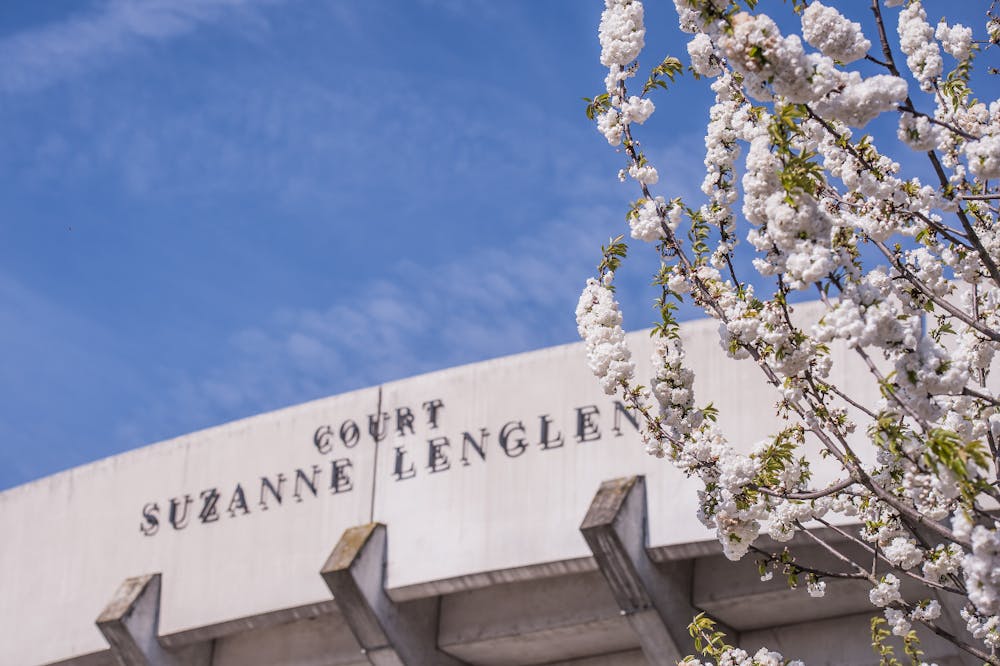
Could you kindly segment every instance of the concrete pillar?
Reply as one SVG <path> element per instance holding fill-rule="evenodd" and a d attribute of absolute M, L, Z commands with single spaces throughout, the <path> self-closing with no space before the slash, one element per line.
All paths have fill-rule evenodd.
<path fill-rule="evenodd" d="M 160 606 L 161 574 L 155 573 L 126 579 L 119 588 L 112 600 L 96 620 L 97 626 L 111 647 L 111 652 L 119 666 L 209 666 L 211 662 L 211 643 L 207 643 L 168 650 L 159 643 L 158 626 Z"/>
<path fill-rule="evenodd" d="M 637 636 L 645 656 L 650 664 L 672 666 L 693 650 L 693 644 L 685 629 L 699 611 L 691 605 L 692 570 L 690 562 L 679 562 L 656 566 L 647 553 L 647 510 L 644 477 L 634 476 L 602 482 L 593 500 L 580 529 L 622 612 L 627 618 Z M 730 643 L 737 637 L 730 635 Z"/>
<path fill-rule="evenodd" d="M 369 663 L 375 666 L 419 666 L 425 664 L 440 666 L 458 666 L 464 663 L 437 648 L 438 598 L 422 599 L 397 604 L 388 597 L 384 590 L 386 559 L 386 526 L 377 522 L 346 529 L 320 572 Z"/>

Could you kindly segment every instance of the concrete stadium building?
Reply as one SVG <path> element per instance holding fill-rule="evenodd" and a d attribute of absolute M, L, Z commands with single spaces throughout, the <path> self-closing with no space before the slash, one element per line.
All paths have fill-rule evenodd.
<path fill-rule="evenodd" d="M 811 599 L 804 589 L 789 590 L 782 580 L 760 581 L 752 558 L 732 564 L 695 516 L 698 483 L 643 452 L 634 422 L 615 400 L 603 394 L 586 367 L 582 345 L 574 344 L 441 371 L 283 409 L 134 450 L 0 493 L 0 665 L 106 666 L 124 664 L 217 666 L 409 664 L 577 664 L 581 666 L 671 664 L 693 649 L 684 628 L 698 611 L 712 614 L 745 648 L 766 646 L 811 664 L 877 664 L 867 640 L 872 609 L 864 584 L 831 584 L 825 599 Z M 726 432 L 750 446 L 776 429 L 776 394 L 763 385 L 754 366 L 728 360 L 719 351 L 714 322 L 693 322 L 682 327 L 700 404 L 714 401 Z M 925 639 L 926 659 L 940 665 L 965 663 L 949 644 Z M 636 360 L 649 358 L 649 335 L 637 332 L 629 337 Z M 843 386 L 862 386 L 864 374 L 846 365 L 835 379 Z"/>

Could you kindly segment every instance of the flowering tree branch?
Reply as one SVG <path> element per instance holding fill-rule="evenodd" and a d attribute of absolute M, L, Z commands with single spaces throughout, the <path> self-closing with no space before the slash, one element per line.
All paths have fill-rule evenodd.
<path fill-rule="evenodd" d="M 828 578 L 857 578 L 872 585 L 870 600 L 884 615 L 872 621 L 872 646 L 884 660 L 894 659 L 888 637 L 898 635 L 909 658 L 919 664 L 919 639 L 911 626 L 921 625 L 984 662 L 1000 665 L 1000 531 L 991 509 L 1000 503 L 1000 402 L 990 374 L 1000 343 L 1000 231 L 996 202 L 1000 197 L 1000 101 L 980 102 L 973 93 L 976 58 L 1000 42 L 1000 19 L 988 12 L 987 39 L 975 40 L 972 28 L 943 20 L 931 26 L 921 0 L 871 0 L 871 20 L 879 45 L 876 55 L 862 25 L 816 0 L 792 0 L 802 32 L 788 35 L 751 0 L 674 0 L 681 29 L 692 36 L 687 46 L 690 71 L 716 94 L 708 115 L 701 203 L 656 194 L 661 178 L 635 135 L 655 111 L 653 98 L 684 72 L 681 58 L 660 59 L 637 94 L 631 94 L 645 40 L 644 11 L 640 0 L 606 0 L 599 30 L 602 63 L 608 68 L 604 93 L 588 100 L 587 112 L 611 146 L 620 146 L 625 162 L 619 178 L 635 180 L 640 196 L 626 214 L 631 238 L 653 249 L 659 320 L 653 328 L 653 375 L 648 388 L 638 385 L 613 290 L 614 274 L 629 252 L 622 236 L 612 240 L 580 299 L 576 317 L 592 369 L 608 394 L 617 393 L 639 417 L 645 449 L 703 481 L 699 517 L 716 535 L 731 560 L 755 552 L 762 570 L 806 577 L 809 594 L 821 596 Z M 778 395 L 779 431 L 752 446 L 729 442 L 712 405 L 698 408 L 673 303 L 687 299 L 719 322 L 721 350 L 732 358 L 755 363 Z M 744 665 L 794 663 L 764 649 L 752 656 L 731 645 L 701 616 L 689 628 L 701 656 Z M 754 544 L 764 532 L 780 543 L 800 532 L 848 568 L 836 572 Z M 870 390 L 835 385 L 830 372 L 848 359 L 832 347 L 849 350 L 870 373 Z M 811 487 L 815 461 L 804 446 L 809 435 L 839 471 L 838 481 Z M 888 149 L 858 131 L 879 116 L 895 118 L 898 130 Z M 820 293 L 821 317 L 805 321 L 791 303 L 797 293 L 813 289 Z M 929 159 L 934 183 L 904 174 L 898 150 Z M 940 624 L 941 604 L 935 595 L 962 611 L 968 637 Z M 913 602 L 899 596 L 899 575 L 919 583 L 926 596 Z M 751 267 L 736 258 L 737 244 L 745 240 L 755 252 Z M 807 528 L 819 524 L 841 536 L 834 542 Z M 773 290 L 755 289 L 761 278 L 773 278 Z"/>

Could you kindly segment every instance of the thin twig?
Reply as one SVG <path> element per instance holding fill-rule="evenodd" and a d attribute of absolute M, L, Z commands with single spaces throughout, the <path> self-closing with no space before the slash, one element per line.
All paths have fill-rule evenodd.
<path fill-rule="evenodd" d="M 849 487 L 858 483 L 855 479 L 849 478 L 830 485 L 825 488 L 813 491 L 793 492 L 787 492 L 775 491 L 765 487 L 755 487 L 754 489 L 768 496 L 784 499 L 797 500 L 812 500 L 821 498 L 841 491 Z"/>
<path fill-rule="evenodd" d="M 963 395 L 970 396 L 990 403 L 996 406 L 1000 406 L 1000 399 L 970 388 L 964 387 L 962 393 Z"/>
<path fill-rule="evenodd" d="M 1000 199 L 1000 193 L 994 193 L 990 194 L 981 194 L 977 195 L 969 194 L 959 194 L 955 196 L 955 199 L 962 200 L 976 200 L 980 201 Z"/>
<path fill-rule="evenodd" d="M 883 242 L 872 240 L 873 243 L 902 275 L 933 303 L 940 307 L 959 320 L 991 340 L 1000 342 L 1000 332 L 987 328 L 953 305 L 935 294 L 914 274 L 904 262 L 890 251 Z"/>

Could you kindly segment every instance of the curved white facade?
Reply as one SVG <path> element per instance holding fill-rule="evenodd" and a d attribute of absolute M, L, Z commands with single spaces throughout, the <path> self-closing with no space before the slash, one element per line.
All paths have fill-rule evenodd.
<path fill-rule="evenodd" d="M 582 345 L 568 345 L 424 375 L 287 408 L 138 449 L 0 493 L 0 664 L 113 664 L 116 658 L 95 622 L 127 577 L 160 573 L 162 590 L 147 592 L 158 608 L 157 646 L 146 648 L 146 663 L 275 664 L 384 664 L 358 633 L 356 610 L 334 596 L 319 571 L 348 528 L 375 523 L 385 524 L 384 604 L 374 614 L 419 606 L 440 655 L 466 663 L 511 664 L 587 659 L 578 663 L 654 663 L 647 636 L 623 601 L 579 529 L 603 481 L 644 474 L 648 515 L 647 550 L 630 556 L 653 564 L 635 580 L 649 584 L 659 609 L 670 606 L 687 618 L 692 606 L 718 615 L 748 644 L 765 643 L 816 663 L 878 663 L 867 647 L 865 593 L 835 586 L 824 601 L 755 580 L 753 563 L 724 563 L 711 535 L 695 518 L 696 483 L 643 452 L 634 426 L 615 400 L 604 395 L 587 369 Z M 775 429 L 776 394 L 761 381 L 754 366 L 728 360 L 719 352 L 714 322 L 692 322 L 682 328 L 699 403 L 715 402 L 725 429 L 748 447 Z M 628 337 L 642 376 L 648 376 L 649 337 L 639 332 Z M 855 368 L 840 367 L 840 385 L 863 384 Z M 677 600 L 656 597 L 659 577 L 673 585 Z M 812 621 L 794 631 L 779 626 Z"/>

